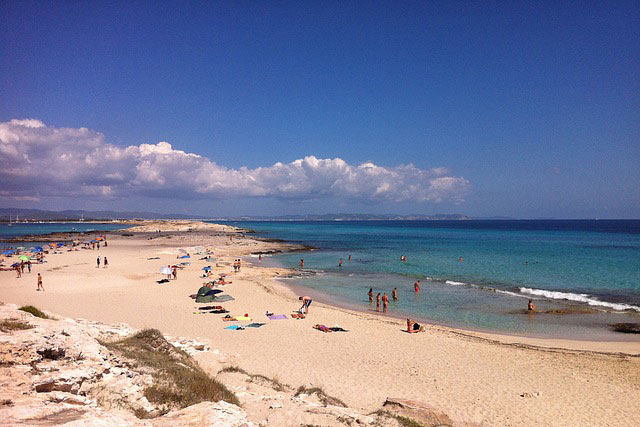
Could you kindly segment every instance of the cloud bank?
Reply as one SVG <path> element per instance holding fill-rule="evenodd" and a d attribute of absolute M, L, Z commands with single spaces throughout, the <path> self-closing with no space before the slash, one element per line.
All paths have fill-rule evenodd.
<path fill-rule="evenodd" d="M 123 148 L 107 143 L 101 133 L 85 128 L 56 128 L 34 119 L 0 122 L 0 198 L 17 200 L 35 200 L 40 197 L 76 197 L 121 198 L 140 196 L 193 199 L 263 197 L 298 200 L 333 198 L 370 202 L 409 201 L 438 203 L 444 201 L 461 202 L 470 182 L 463 178 L 451 176 L 446 168 L 419 169 L 410 164 L 393 167 L 384 167 L 369 163 L 352 165 L 339 158 L 321 159 L 311 156 L 288 163 L 277 163 L 269 167 L 229 169 L 203 156 L 174 149 L 167 141 Z"/>

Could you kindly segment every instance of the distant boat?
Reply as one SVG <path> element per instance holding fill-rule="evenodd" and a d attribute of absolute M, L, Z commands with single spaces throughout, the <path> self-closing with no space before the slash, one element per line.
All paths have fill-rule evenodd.
<path fill-rule="evenodd" d="M 11 213 L 10 216 L 9 221 L 7 225 L 8 227 L 12 227 Z"/>

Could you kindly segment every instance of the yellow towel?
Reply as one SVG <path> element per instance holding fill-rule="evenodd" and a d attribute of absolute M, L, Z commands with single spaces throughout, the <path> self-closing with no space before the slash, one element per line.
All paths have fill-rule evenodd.
<path fill-rule="evenodd" d="M 236 316 L 235 319 L 239 321 L 252 321 L 252 319 L 251 317 L 243 316 Z"/>

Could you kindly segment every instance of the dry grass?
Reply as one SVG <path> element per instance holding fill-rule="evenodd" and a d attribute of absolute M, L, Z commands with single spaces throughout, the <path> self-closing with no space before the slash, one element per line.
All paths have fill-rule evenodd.
<path fill-rule="evenodd" d="M 395 419 L 401 427 L 426 427 L 428 426 L 410 418 L 399 415 L 394 414 L 384 410 L 379 410 L 372 413 L 371 415 L 376 415 L 380 417 L 383 417 Z M 451 427 L 447 424 L 441 424 L 437 425 L 431 425 L 427 427 L 449 427 Z"/>
<path fill-rule="evenodd" d="M 318 387 L 308 388 L 304 386 L 300 386 L 296 391 L 295 396 L 299 396 L 301 394 L 305 394 L 309 395 L 316 394 L 319 400 L 326 406 L 330 405 L 335 406 L 347 407 L 347 405 L 339 399 L 328 395 L 324 390 Z"/>
<path fill-rule="evenodd" d="M 51 319 L 51 317 L 46 314 L 36 307 L 34 306 L 29 305 L 27 306 L 23 306 L 18 309 L 20 310 L 29 313 L 37 317 L 44 319 Z"/>
<path fill-rule="evenodd" d="M 118 352 L 131 361 L 139 368 L 152 375 L 155 384 L 146 388 L 144 392 L 145 397 L 151 402 L 159 405 L 166 409 L 179 409 L 205 401 L 217 401 L 222 400 L 239 406 L 239 399 L 222 384 L 209 377 L 188 354 L 170 344 L 159 331 L 152 329 L 146 329 L 132 336 L 119 341 L 108 343 L 101 343 L 108 348 Z M 143 411 L 137 410 L 135 415 L 141 418 L 146 418 L 150 415 Z"/>
<path fill-rule="evenodd" d="M 260 374 L 250 374 L 243 369 L 239 367 L 235 366 L 229 366 L 224 368 L 219 372 L 224 373 L 228 372 L 231 373 L 240 373 L 246 375 L 249 379 L 250 382 L 260 382 L 267 383 L 270 387 L 276 391 L 284 392 L 290 388 L 287 385 L 282 383 L 277 379 L 273 378 L 270 378 Z"/>
<path fill-rule="evenodd" d="M 7 332 L 17 330 L 24 330 L 33 328 L 33 326 L 27 323 L 20 321 L 16 319 L 4 319 L 0 324 L 0 331 Z"/>

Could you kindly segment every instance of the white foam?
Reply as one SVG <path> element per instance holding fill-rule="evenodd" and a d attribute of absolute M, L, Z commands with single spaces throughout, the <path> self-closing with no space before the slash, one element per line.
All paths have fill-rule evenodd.
<path fill-rule="evenodd" d="M 448 280 L 446 280 L 445 283 L 454 286 L 463 286 L 468 285 L 467 283 L 454 281 Z"/>
<path fill-rule="evenodd" d="M 541 296 L 552 299 L 567 300 L 585 303 L 591 306 L 598 306 L 607 307 L 617 311 L 632 310 L 640 312 L 640 307 L 628 304 L 607 302 L 598 300 L 594 297 L 587 294 L 580 294 L 568 293 L 556 291 L 552 291 L 522 287 L 520 290 L 523 293 L 532 295 Z"/>
<path fill-rule="evenodd" d="M 517 297 L 524 298 L 529 298 L 525 295 L 509 291 L 503 290 L 495 289 L 495 292 L 504 294 Z"/>

